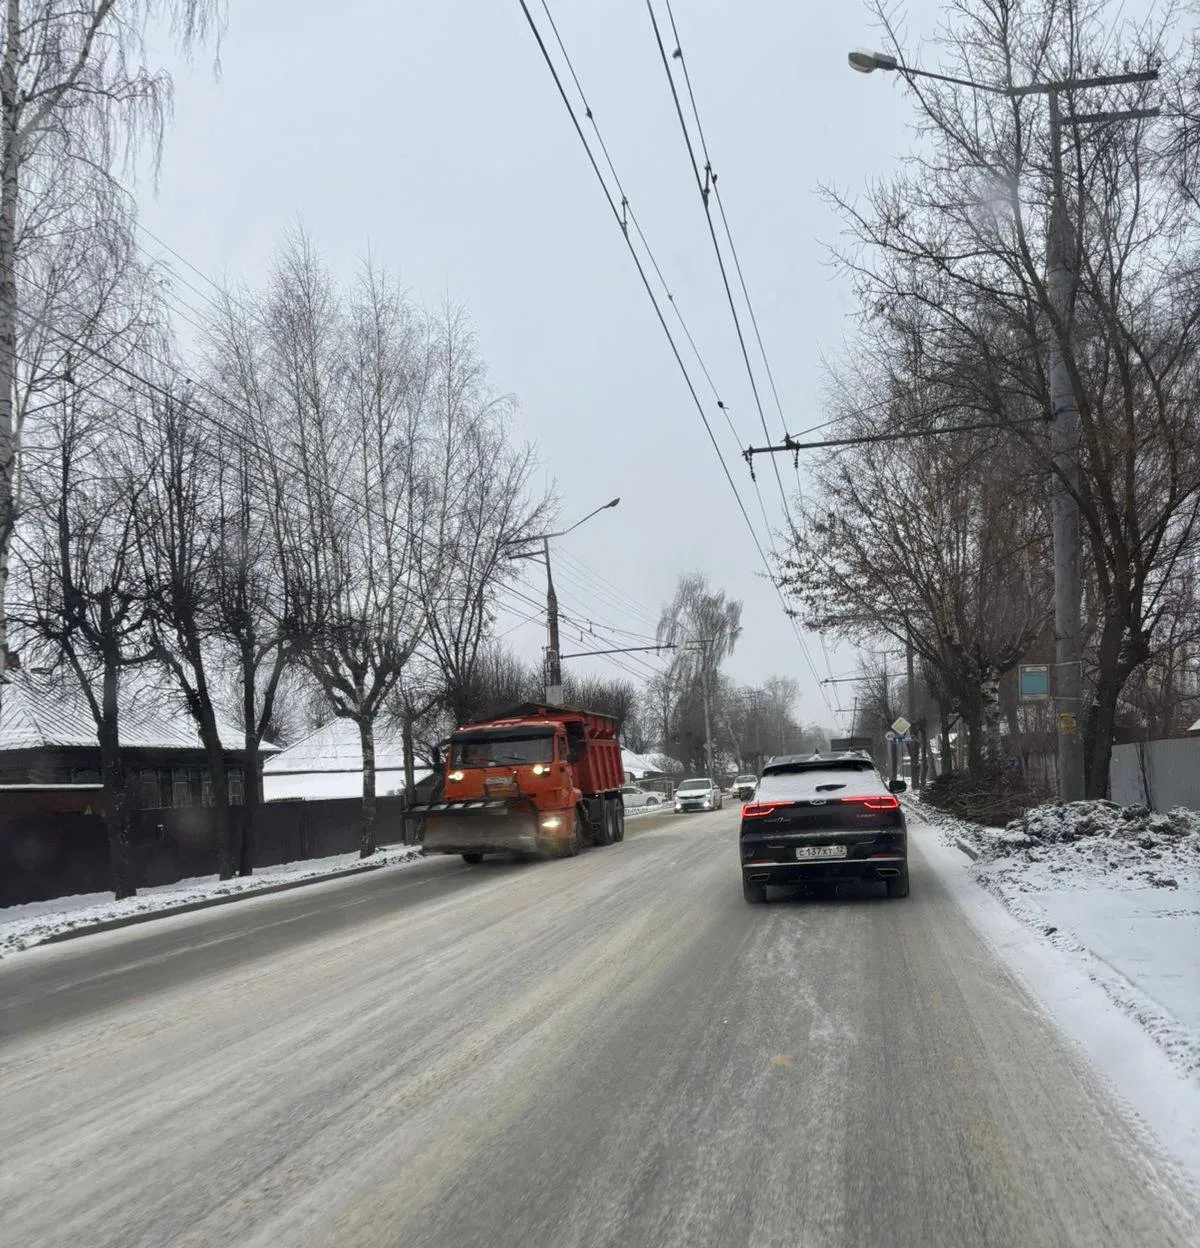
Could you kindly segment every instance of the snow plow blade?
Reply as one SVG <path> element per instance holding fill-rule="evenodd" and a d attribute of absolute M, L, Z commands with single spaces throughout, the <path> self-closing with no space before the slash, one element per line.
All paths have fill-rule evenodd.
<path fill-rule="evenodd" d="M 467 854 L 512 853 L 545 857 L 554 854 L 553 842 L 538 839 L 538 810 L 532 802 L 517 800 L 481 800 L 463 802 L 435 803 L 410 809 L 410 814 L 421 819 L 424 826 L 423 846 L 425 853 Z"/>

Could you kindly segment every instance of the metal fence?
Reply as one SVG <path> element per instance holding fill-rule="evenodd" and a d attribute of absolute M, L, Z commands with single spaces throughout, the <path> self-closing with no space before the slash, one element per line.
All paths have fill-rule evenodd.
<path fill-rule="evenodd" d="M 1110 786 L 1113 801 L 1121 805 L 1141 805 L 1163 813 L 1179 806 L 1200 810 L 1200 738 L 1191 737 L 1114 746 L 1111 757 Z"/>

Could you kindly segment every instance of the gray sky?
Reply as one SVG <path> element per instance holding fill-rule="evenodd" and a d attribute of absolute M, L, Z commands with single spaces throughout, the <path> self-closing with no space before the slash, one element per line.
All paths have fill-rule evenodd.
<path fill-rule="evenodd" d="M 495 387 L 518 397 L 520 432 L 539 444 L 544 476 L 558 482 L 564 526 L 616 494 L 623 501 L 560 543 L 555 575 L 563 608 L 571 617 L 648 634 L 680 571 L 699 568 L 744 604 L 744 636 L 727 670 L 741 682 L 790 673 L 802 684 L 801 716 L 834 723 L 761 565 L 655 316 L 516 0 L 442 0 L 429 4 L 343 0 L 333 21 L 321 0 L 233 2 L 217 81 L 204 64 L 173 64 L 177 102 L 156 193 L 143 195 L 143 222 L 203 272 L 259 282 L 282 230 L 302 218 L 331 265 L 347 272 L 369 246 L 420 299 L 437 303 L 446 291 L 469 307 Z M 822 420 L 822 356 L 837 356 L 851 303 L 824 254 L 840 225 L 815 192 L 822 180 L 853 189 L 890 170 L 911 142 L 912 109 L 894 81 L 850 72 L 845 52 L 874 42 L 860 3 L 796 4 L 793 0 L 675 0 L 675 11 L 708 142 L 791 432 Z M 765 542 L 765 526 L 739 447 L 763 440 L 705 222 L 643 0 L 551 0 L 551 7 L 628 194 L 738 431 L 713 424 L 740 492 Z M 538 655 L 545 633 L 518 603 L 499 625 L 528 658 Z M 818 638 L 805 634 L 819 676 L 851 671 L 853 655 L 830 648 L 829 669 Z M 783 510 L 769 462 L 761 459 L 758 483 L 773 526 Z M 564 627 L 564 651 L 637 641 L 613 630 L 579 645 L 579 631 Z M 921 0 L 909 9 L 913 36 L 932 33 L 938 5 Z M 709 412 L 719 419 L 698 367 L 685 355 Z M 531 596 L 544 594 L 539 564 L 530 564 Z M 779 460 L 786 488 L 797 485 L 790 460 Z M 765 391 L 769 433 L 783 432 Z M 550 37 L 539 0 L 530 7 Z M 642 676 L 650 670 L 628 657 L 624 664 Z"/>

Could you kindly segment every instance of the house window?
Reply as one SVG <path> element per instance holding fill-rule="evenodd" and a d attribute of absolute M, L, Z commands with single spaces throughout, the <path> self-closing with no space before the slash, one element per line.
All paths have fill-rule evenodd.
<path fill-rule="evenodd" d="M 228 771 L 228 795 L 230 805 L 242 805 L 244 801 L 244 788 L 243 773 L 241 769 L 233 768 Z"/>
<path fill-rule="evenodd" d="M 140 775 L 140 804 L 143 809 L 156 809 L 160 807 L 159 777 L 157 770 L 149 769 L 142 771 Z"/>
<path fill-rule="evenodd" d="M 208 769 L 204 769 L 200 774 L 200 806 L 209 807 L 213 806 L 213 788 L 211 774 Z"/>
<path fill-rule="evenodd" d="M 175 768 L 172 772 L 172 806 L 177 809 L 186 808 L 192 805 L 188 773 L 186 768 Z"/>
<path fill-rule="evenodd" d="M 102 782 L 101 772 L 97 768 L 81 767 L 74 767 L 71 771 L 71 784 L 97 784 Z"/>

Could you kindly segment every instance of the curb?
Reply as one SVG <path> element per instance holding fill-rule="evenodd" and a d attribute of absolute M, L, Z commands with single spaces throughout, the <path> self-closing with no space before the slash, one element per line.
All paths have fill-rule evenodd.
<path fill-rule="evenodd" d="M 271 885 L 258 889 L 249 889 L 160 909 L 146 911 L 71 928 L 52 934 L 23 947 L 27 949 L 66 941 L 80 937 L 119 929 L 151 921 L 199 911 L 241 901 L 294 890 L 304 887 L 367 873 L 400 864 L 380 862 L 345 868 L 335 872 Z M 420 857 L 419 853 L 411 857 Z"/>
<path fill-rule="evenodd" d="M 963 837 L 956 837 L 954 843 L 957 848 L 973 861 L 977 861 L 979 857 L 979 851 L 972 846 Z"/>

